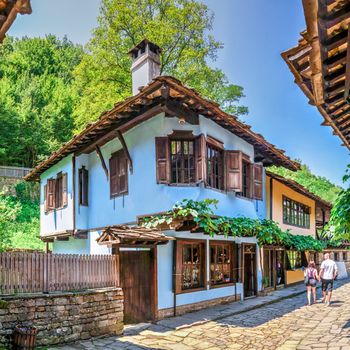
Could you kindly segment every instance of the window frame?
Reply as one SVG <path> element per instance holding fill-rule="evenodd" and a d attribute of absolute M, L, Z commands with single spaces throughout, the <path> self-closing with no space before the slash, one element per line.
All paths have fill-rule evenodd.
<path fill-rule="evenodd" d="M 311 207 L 307 205 L 290 198 L 282 194 L 282 206 L 283 224 L 284 224 L 305 229 L 310 229 L 310 225 Z M 299 223 L 302 222 L 302 224 Z"/>
<path fill-rule="evenodd" d="M 208 137 L 206 141 L 206 187 L 220 191 L 224 191 L 225 187 L 225 169 L 224 150 L 222 146 L 220 147 L 219 141 L 214 142 L 210 141 L 213 139 Z M 215 171 L 209 171 L 214 169 L 212 165 L 213 161 L 218 171 L 218 174 L 214 174 Z M 213 178 L 215 178 L 215 184 L 209 182 L 213 182 Z M 218 187 L 214 185 L 218 182 Z M 210 152 L 210 161 L 209 158 L 209 150 Z M 214 157 L 212 156 L 214 152 Z"/>
<path fill-rule="evenodd" d="M 302 269 L 303 265 L 303 260 L 302 253 L 301 251 L 293 250 L 290 249 L 285 251 L 286 253 L 286 257 L 288 260 L 290 266 L 290 270 L 293 271 Z M 292 266 L 292 262 L 293 260 L 294 264 Z M 291 257 L 290 255 L 296 255 Z M 299 263 L 298 265 L 297 267 L 297 263 Z"/>
<path fill-rule="evenodd" d="M 209 240 L 209 254 L 208 258 L 209 262 L 209 282 L 210 288 L 216 288 L 228 286 L 237 283 L 238 277 L 238 272 L 235 278 L 234 263 L 234 259 L 236 258 L 238 264 L 238 256 L 234 257 L 234 248 L 235 242 L 214 240 Z M 214 268 L 219 265 L 220 266 L 225 265 L 229 265 L 229 281 L 226 281 L 217 283 L 213 282 L 212 273 L 212 265 L 214 265 Z M 216 261 L 212 264 L 212 247 L 215 247 L 215 257 L 217 257 L 217 248 L 221 246 L 223 250 L 226 245 L 228 249 L 229 259 L 229 263 L 219 263 Z"/>
<path fill-rule="evenodd" d="M 207 285 L 207 259 L 206 244 L 206 240 L 187 239 L 178 238 L 176 241 L 176 277 L 175 293 L 178 294 L 188 293 L 203 290 L 205 290 Z M 200 258 L 201 260 L 199 264 L 200 268 L 201 277 L 202 281 L 200 286 L 198 286 L 187 288 L 183 288 L 183 277 L 184 265 L 183 261 L 184 257 L 184 247 L 187 245 L 195 245 L 198 244 L 200 248 Z M 181 265 L 178 260 L 181 256 Z"/>
<path fill-rule="evenodd" d="M 253 182 L 254 178 L 253 169 L 254 163 L 251 162 L 249 156 L 243 153 L 242 156 L 242 168 L 241 166 L 242 172 L 242 191 L 237 193 L 240 198 L 251 199 L 249 200 L 253 199 L 254 194 L 253 193 L 253 186 L 254 186 Z M 247 192 L 245 194 L 245 182 L 247 182 L 246 189 Z M 244 170 L 246 166 L 247 171 L 246 176 Z"/>
<path fill-rule="evenodd" d="M 170 175 L 170 179 L 169 186 L 196 186 L 196 152 L 195 137 L 168 136 L 169 157 Z M 172 142 L 180 142 L 181 146 L 181 162 L 180 173 L 181 181 L 177 182 L 173 182 L 173 156 L 177 155 L 172 153 Z M 185 177 L 185 172 L 188 171 L 188 175 L 189 181 L 191 178 L 191 167 L 185 168 L 184 165 L 185 162 L 184 145 L 185 142 L 191 142 L 193 151 L 191 155 L 193 163 L 193 181 L 186 182 L 182 181 Z M 190 164 L 190 158 L 188 153 L 187 160 Z M 190 148 L 188 143 L 188 149 Z"/>

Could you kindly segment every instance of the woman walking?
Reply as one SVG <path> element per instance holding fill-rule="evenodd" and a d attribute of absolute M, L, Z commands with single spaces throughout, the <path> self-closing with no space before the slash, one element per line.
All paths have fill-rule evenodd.
<path fill-rule="evenodd" d="M 319 280 L 319 276 L 314 261 L 309 261 L 308 266 L 305 271 L 304 273 L 305 279 L 305 283 L 307 290 L 308 305 L 310 306 L 311 304 L 311 293 L 312 291 L 313 299 L 313 303 L 316 303 L 316 288 L 317 280 Z"/>

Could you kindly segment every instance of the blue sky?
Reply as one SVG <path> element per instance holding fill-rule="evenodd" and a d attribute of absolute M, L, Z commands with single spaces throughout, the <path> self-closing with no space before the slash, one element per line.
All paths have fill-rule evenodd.
<path fill-rule="evenodd" d="M 241 102 L 249 107 L 249 115 L 243 119 L 252 126 L 254 130 L 264 135 L 266 139 L 286 151 L 290 157 L 300 159 L 310 166 L 311 170 L 318 175 L 325 176 L 339 185 L 349 159 L 349 151 L 341 145 L 340 139 L 332 135 L 332 128 L 319 126 L 323 119 L 314 107 L 310 106 L 306 98 L 293 81 L 293 77 L 280 55 L 281 52 L 297 44 L 299 33 L 305 28 L 301 0 L 286 1 L 276 0 L 206 0 L 204 1 L 215 14 L 213 35 L 224 44 L 224 49 L 220 51 L 218 60 L 212 64 L 224 70 L 231 82 L 244 87 L 246 96 Z M 12 36 L 41 36 L 50 33 L 60 36 L 66 35 L 74 42 L 85 44 L 90 39 L 92 29 L 96 26 L 99 6 L 99 0 L 32 0 L 33 14 L 29 16 L 20 16 L 9 31 Z"/>

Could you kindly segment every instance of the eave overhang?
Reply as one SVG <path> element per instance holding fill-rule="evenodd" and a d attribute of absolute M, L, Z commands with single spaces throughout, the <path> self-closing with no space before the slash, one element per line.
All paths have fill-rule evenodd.
<path fill-rule="evenodd" d="M 315 105 L 325 120 L 321 125 L 331 126 L 335 135 L 339 136 L 345 146 L 350 150 L 350 108 L 349 101 L 350 79 L 350 34 L 348 29 L 350 21 L 350 2 L 342 0 L 302 0 L 307 30 L 301 33 L 301 38 L 297 46 L 281 54 L 295 78 L 295 82 L 307 97 L 311 105 Z"/>

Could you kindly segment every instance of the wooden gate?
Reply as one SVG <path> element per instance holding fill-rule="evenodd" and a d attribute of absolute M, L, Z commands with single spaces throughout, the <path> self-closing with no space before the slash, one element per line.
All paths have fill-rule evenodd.
<path fill-rule="evenodd" d="M 148 250 L 141 250 L 137 251 L 133 250 L 120 250 L 120 281 L 124 294 L 124 323 L 133 323 L 149 321 L 155 318 L 156 296 L 156 263 L 155 248 Z"/>

